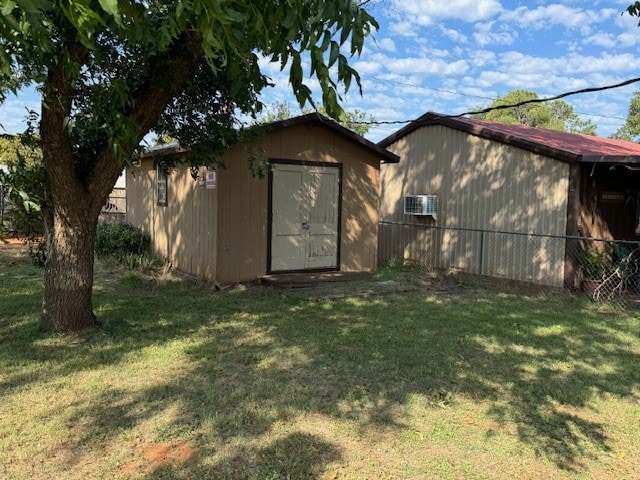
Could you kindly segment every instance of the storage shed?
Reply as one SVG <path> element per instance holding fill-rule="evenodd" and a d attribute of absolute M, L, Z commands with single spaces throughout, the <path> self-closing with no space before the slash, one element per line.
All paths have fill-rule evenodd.
<path fill-rule="evenodd" d="M 221 158 L 225 167 L 215 170 L 197 169 L 197 180 L 187 166 L 176 167 L 165 176 L 153 163 L 159 154 L 181 154 L 180 148 L 155 149 L 142 156 L 139 168 L 127 172 L 127 221 L 150 233 L 154 254 L 170 261 L 174 268 L 211 280 L 223 283 L 253 280 L 264 275 L 284 272 L 329 271 L 355 272 L 375 270 L 377 261 L 380 162 L 398 162 L 397 156 L 323 116 L 313 113 L 271 124 L 264 135 L 250 145 L 234 145 Z M 259 151 L 268 162 L 268 174 L 261 179 L 252 174 L 249 157 Z"/>
<path fill-rule="evenodd" d="M 572 259 L 564 236 L 577 236 L 633 240 L 640 240 L 640 145 L 630 142 L 460 117 L 449 117 L 433 113 L 428 113 L 378 144 L 401 157 L 400 163 L 382 166 L 380 219 L 383 224 L 380 237 L 382 258 L 400 255 L 406 260 L 424 260 L 425 251 L 433 257 L 429 260 L 436 266 L 452 266 L 470 272 L 559 286 L 567 283 L 573 273 Z M 433 211 L 422 216 L 407 212 L 406 207 L 417 200 L 429 203 Z"/>

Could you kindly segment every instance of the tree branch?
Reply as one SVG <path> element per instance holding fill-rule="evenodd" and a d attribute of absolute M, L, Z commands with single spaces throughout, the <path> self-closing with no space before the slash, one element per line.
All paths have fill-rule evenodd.
<path fill-rule="evenodd" d="M 152 61 L 145 79 L 132 95 L 132 107 L 127 111 L 123 112 L 127 121 L 134 125 L 136 130 L 132 136 L 126 139 L 119 139 L 123 142 L 122 149 L 129 157 L 144 137 L 155 125 L 169 102 L 184 89 L 185 85 L 193 76 L 204 56 L 200 37 L 192 32 L 187 32 L 173 42 L 173 46 L 163 53 L 155 57 Z M 88 184 L 90 188 L 97 189 L 100 198 L 107 197 L 115 181 L 121 172 L 123 165 L 118 161 L 111 145 L 105 145 L 98 157 L 91 174 Z M 97 209 L 102 206 L 96 205 Z"/>

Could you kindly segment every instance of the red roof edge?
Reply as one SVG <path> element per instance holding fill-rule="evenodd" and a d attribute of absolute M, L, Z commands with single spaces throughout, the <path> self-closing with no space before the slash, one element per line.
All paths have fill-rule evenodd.
<path fill-rule="evenodd" d="M 580 155 L 575 153 L 554 148 L 501 132 L 493 130 L 484 126 L 476 125 L 459 119 L 459 117 L 447 116 L 432 112 L 428 112 L 412 122 L 379 142 L 380 146 L 385 148 L 416 130 L 425 126 L 440 125 L 445 126 L 474 135 L 508 144 L 539 154 L 555 158 L 558 160 L 569 163 L 574 163 L 579 160 Z"/>
<path fill-rule="evenodd" d="M 484 138 L 490 139 L 510 145 L 564 162 L 571 163 L 582 162 L 597 163 L 640 163 L 640 147 L 632 142 L 624 142 L 597 137 L 588 136 L 576 133 L 564 132 L 514 125 L 500 124 L 495 122 L 443 115 L 431 112 L 427 112 L 419 118 L 381 141 L 379 145 L 385 148 L 421 127 L 435 125 L 441 125 Z"/>

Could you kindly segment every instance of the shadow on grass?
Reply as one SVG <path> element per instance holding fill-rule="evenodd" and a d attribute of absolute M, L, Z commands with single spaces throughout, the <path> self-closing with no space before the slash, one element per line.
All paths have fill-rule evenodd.
<path fill-rule="evenodd" d="M 584 419 L 579 411 L 603 394 L 632 399 L 640 386 L 637 320 L 605 319 L 563 299 L 549 300 L 478 294 L 444 297 L 396 295 L 378 299 L 347 299 L 334 302 L 310 302 L 304 298 L 259 288 L 218 293 L 182 283 L 148 281 L 134 292 L 117 282 L 104 287 L 96 297 L 97 309 L 106 326 L 103 331 L 75 344 L 60 340 L 52 345 L 35 336 L 28 348 L 5 337 L 2 358 L 16 366 L 45 361 L 51 368 L 39 374 L 42 379 L 115 364 L 138 350 L 188 338 L 183 353 L 190 368 L 177 372 L 173 379 L 131 394 L 115 388 L 96 393 L 89 405 L 77 405 L 70 425 L 77 430 L 70 449 L 109 438 L 158 414 L 170 405 L 179 406 L 173 422 L 162 434 L 171 437 L 198 430 L 200 452 L 216 458 L 212 464 L 191 466 L 193 473 L 205 477 L 213 473 L 222 478 L 317 478 L 320 466 L 340 458 L 339 447 L 304 431 L 271 436 L 268 445 L 252 443 L 276 425 L 304 412 L 351 420 L 362 426 L 377 425 L 402 429 L 407 421 L 396 409 L 417 394 L 436 402 L 464 397 L 490 403 L 489 415 L 499 422 L 515 423 L 519 440 L 561 468 L 579 471 L 586 456 L 607 453 L 611 447 L 605 425 Z M 22 375 L 17 367 L 3 386 L 7 392 L 38 380 L 38 375 Z M 149 473 L 149 478 L 172 478 L 175 465 L 166 464 Z M 222 459 L 207 451 L 207 445 L 237 445 Z M 15 329 L 31 332 L 32 325 L 21 323 Z"/>

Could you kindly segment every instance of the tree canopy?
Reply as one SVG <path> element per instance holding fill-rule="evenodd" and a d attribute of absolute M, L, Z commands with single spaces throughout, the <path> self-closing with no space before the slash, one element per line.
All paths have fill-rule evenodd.
<path fill-rule="evenodd" d="M 355 0 L 23 0 L 5 0 L 0 7 L 0 98 L 8 91 L 16 92 L 22 86 L 35 84 L 43 96 L 40 134 L 46 178 L 43 207 L 47 245 L 42 325 L 45 330 L 65 331 L 80 330 L 98 324 L 92 311 L 93 249 L 98 213 L 121 171 L 147 133 L 153 128 L 178 140 L 202 163 L 211 163 L 236 136 L 236 114 L 256 115 L 262 107 L 258 94 L 271 83 L 260 69 L 261 62 L 271 61 L 288 70 L 290 85 L 300 105 L 313 104 L 313 93 L 304 81 L 308 75 L 317 78 L 322 101 L 330 116 L 336 118 L 343 112 L 339 104 L 342 94 L 361 81 L 358 74 L 349 64 L 349 58 L 361 52 L 366 37 L 378 26 L 374 18 Z M 303 62 L 303 55 L 308 52 L 308 61 Z"/>
<path fill-rule="evenodd" d="M 556 100 L 551 102 L 529 103 L 513 107 L 495 109 L 483 114 L 476 115 L 475 117 L 507 124 L 520 125 L 594 135 L 596 135 L 596 126 L 589 120 L 581 120 L 574 110 L 572 106 L 561 100 Z M 513 90 L 503 96 L 498 96 L 487 108 L 502 107 L 538 99 L 537 93 L 525 90 Z"/>
<path fill-rule="evenodd" d="M 338 123 L 352 131 L 362 136 L 366 135 L 369 130 L 372 123 L 377 121 L 376 117 L 360 109 L 357 108 L 352 110 L 343 110 L 336 119 Z M 291 106 L 286 102 L 275 102 L 273 105 L 269 106 L 265 115 L 259 119 L 259 123 L 268 123 L 276 121 L 288 119 L 294 116 Z M 326 116 L 328 115 L 326 107 L 322 106 L 317 109 L 318 113 Z M 301 113 L 311 113 L 313 109 L 304 109 Z"/>
<path fill-rule="evenodd" d="M 640 90 L 634 92 L 629 104 L 627 117 L 624 123 L 612 136 L 612 138 L 625 140 L 640 143 Z"/>

